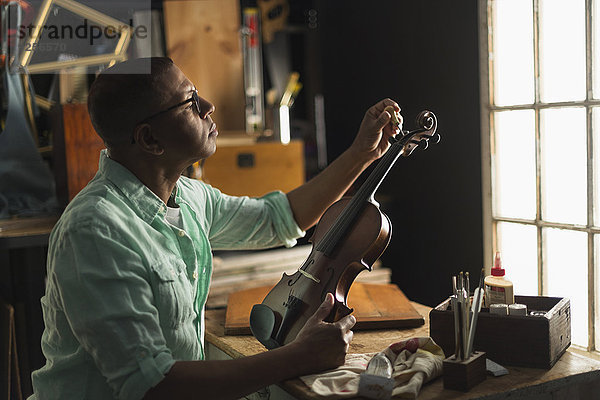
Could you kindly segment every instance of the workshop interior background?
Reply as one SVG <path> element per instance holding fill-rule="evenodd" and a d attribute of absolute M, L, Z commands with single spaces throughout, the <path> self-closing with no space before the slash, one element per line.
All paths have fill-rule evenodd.
<path fill-rule="evenodd" d="M 291 71 L 298 71 L 301 87 L 290 106 L 290 135 L 293 142 L 302 144 L 288 154 L 291 159 L 303 158 L 293 165 L 285 164 L 284 172 L 302 170 L 303 177 L 310 178 L 350 146 L 367 107 L 388 96 L 400 104 L 407 129 L 414 129 L 414 117 L 423 109 L 436 113 L 441 142 L 399 160 L 375 195 L 382 209 L 390 218 L 393 226 L 392 240 L 381 260 L 380 266 L 391 271 L 391 280 L 412 300 L 434 307 L 451 293 L 451 276 L 459 270 L 468 271 L 477 278 L 483 262 L 480 89 L 478 27 L 478 9 L 476 0 L 453 2 L 440 0 L 400 1 L 295 0 L 278 2 L 290 8 L 285 25 L 274 32 L 283 48 L 275 49 L 263 44 L 263 97 L 274 84 L 281 86 L 281 73 L 287 79 Z M 69 153 L 81 163 L 101 147 L 97 139 L 73 138 L 75 145 L 70 147 L 68 135 L 85 130 L 85 91 L 80 80 L 61 78 L 58 70 L 30 75 L 33 92 L 50 103 L 37 104 L 35 142 L 54 182 L 58 211 L 75 194 L 69 192 L 74 166 L 69 164 Z M 205 65 L 212 55 L 169 46 L 169 34 L 180 30 L 184 36 L 200 28 L 165 18 L 169 6 L 174 16 L 178 6 L 187 3 L 220 3 L 212 9 L 229 12 L 231 4 L 237 7 L 237 24 L 243 19 L 242 10 L 253 3 L 227 0 L 148 2 L 159 22 L 159 52 L 172 57 L 190 77 L 197 73 L 203 80 L 195 82 L 202 96 L 204 90 L 231 92 L 232 82 L 243 82 L 243 70 L 237 76 L 213 76 L 210 71 L 231 71 L 229 65 L 212 65 L 201 71 L 193 71 L 194 65 Z M 244 122 L 244 93 L 240 90 L 234 107 L 218 106 L 214 118 L 221 124 L 219 140 L 237 140 L 244 126 L 226 126 L 236 120 Z M 130 2 L 112 1 L 82 2 L 127 22 L 134 11 Z M 277 122 L 273 109 L 266 106 L 265 128 Z M 100 66 L 83 74 L 83 86 L 90 85 Z M 262 144 L 280 139 L 281 131 L 259 139 Z M 247 167 L 255 161 L 241 157 L 236 167 Z M 189 169 L 192 175 L 200 173 L 197 166 Z M 238 52 L 234 58 L 238 63 L 244 56 Z M 13 277 L 13 281 L 23 281 L 28 277 Z M 222 16 L 215 15 L 214 23 L 222 21 Z M 364 173 L 352 190 L 364 181 Z M 7 291 L 8 282 L 2 282 L 2 289 Z M 256 139 L 260 131 L 246 137 Z M 203 38 L 212 33 L 205 29 Z M 299 244 L 306 244 L 310 234 Z M 46 257 L 42 250 L 36 257 Z M 44 291 L 41 283 L 35 290 Z M 211 159 L 206 162 L 207 175 Z M 95 160 L 91 169 L 98 168 Z"/>

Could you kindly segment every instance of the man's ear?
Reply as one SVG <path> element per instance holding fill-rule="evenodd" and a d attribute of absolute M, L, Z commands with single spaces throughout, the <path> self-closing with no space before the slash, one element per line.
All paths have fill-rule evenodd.
<path fill-rule="evenodd" d="M 144 151 L 151 154 L 156 155 L 160 155 L 164 153 L 164 149 L 157 139 L 152 133 L 152 127 L 148 124 L 144 123 L 138 125 L 134 128 L 133 137 L 135 143 Z"/>

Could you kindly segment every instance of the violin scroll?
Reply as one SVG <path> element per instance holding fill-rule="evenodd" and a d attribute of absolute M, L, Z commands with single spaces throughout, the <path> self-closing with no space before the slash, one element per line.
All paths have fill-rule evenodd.
<path fill-rule="evenodd" d="M 436 132 L 437 128 L 437 119 L 434 113 L 428 110 L 425 110 L 420 112 L 416 118 L 417 129 L 410 131 L 402 131 L 401 133 L 402 137 L 395 142 L 403 146 L 403 156 L 408 156 L 418 147 L 424 150 L 428 148 L 429 140 L 437 144 L 441 140 L 441 136 Z"/>
<path fill-rule="evenodd" d="M 420 112 L 416 118 L 416 123 L 420 128 L 428 130 L 432 130 L 435 132 L 437 125 L 437 118 L 430 110 L 425 110 Z"/>

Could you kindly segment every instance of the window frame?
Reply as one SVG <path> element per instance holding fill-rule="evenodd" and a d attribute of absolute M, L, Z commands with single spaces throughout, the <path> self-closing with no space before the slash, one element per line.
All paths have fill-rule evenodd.
<path fill-rule="evenodd" d="M 599 299 L 596 290 L 596 244 L 593 236 L 600 233 L 600 223 L 594 226 L 594 208 L 596 192 L 594 174 L 600 175 L 600 169 L 595 171 L 594 164 L 593 107 L 599 107 L 596 112 L 600 114 L 600 92 L 595 100 L 593 96 L 593 27 L 592 20 L 596 11 L 594 7 L 594 0 L 585 0 L 586 80 L 586 96 L 584 100 L 546 103 L 541 101 L 540 90 L 540 14 L 539 10 L 540 0 L 531 0 L 533 9 L 534 95 L 534 103 L 505 106 L 498 106 L 493 103 L 494 76 L 493 71 L 493 7 L 496 0 L 478 0 L 480 57 L 481 135 L 483 206 L 483 235 L 484 263 L 486 274 L 490 274 L 490 263 L 495 252 L 498 248 L 497 226 L 499 222 L 504 222 L 535 226 L 537 234 L 537 255 L 538 295 L 544 295 L 547 287 L 547 277 L 543 236 L 543 228 L 555 228 L 583 232 L 587 234 L 588 253 L 587 258 L 588 282 L 588 342 L 586 348 L 588 352 L 596 352 L 596 312 Z M 541 131 L 540 116 L 543 109 L 570 107 L 585 107 L 586 119 L 587 161 L 587 225 L 548 222 L 543 220 L 542 175 L 542 153 L 540 137 Z M 536 216 L 534 220 L 502 217 L 494 214 L 494 166 L 492 162 L 493 147 L 495 142 L 494 133 L 494 112 L 514 110 L 533 110 L 535 114 Z"/>

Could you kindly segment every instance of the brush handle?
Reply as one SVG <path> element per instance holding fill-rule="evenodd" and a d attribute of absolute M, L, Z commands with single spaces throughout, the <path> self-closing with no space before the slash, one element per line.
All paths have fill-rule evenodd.
<path fill-rule="evenodd" d="M 479 287 L 480 288 L 475 289 L 472 308 L 469 335 L 467 347 L 467 357 L 470 357 L 473 351 L 474 339 L 476 328 L 478 316 L 482 305 L 483 289 Z"/>

